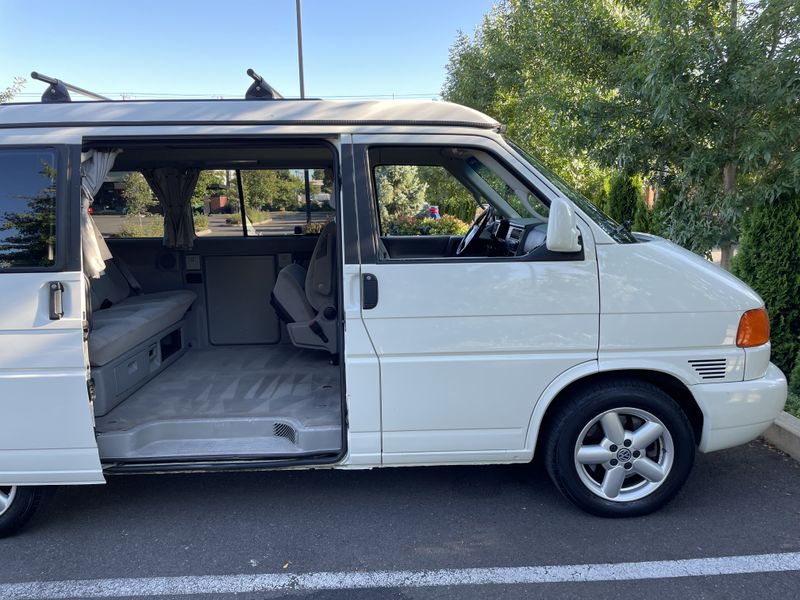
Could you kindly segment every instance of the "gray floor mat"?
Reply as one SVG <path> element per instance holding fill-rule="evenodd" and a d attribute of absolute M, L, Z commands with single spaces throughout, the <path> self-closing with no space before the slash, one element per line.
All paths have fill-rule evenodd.
<path fill-rule="evenodd" d="M 329 365 L 329 356 L 321 352 L 299 349 L 289 345 L 241 346 L 190 350 L 162 373 L 105 416 L 97 418 L 97 432 L 127 430 L 148 422 L 158 420 L 235 417 L 295 418 L 306 427 L 341 426 L 341 402 L 338 366 Z"/>

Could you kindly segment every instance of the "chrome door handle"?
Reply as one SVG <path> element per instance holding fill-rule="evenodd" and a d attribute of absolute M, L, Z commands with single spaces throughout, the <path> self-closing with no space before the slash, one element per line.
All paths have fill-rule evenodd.
<path fill-rule="evenodd" d="M 50 320 L 59 320 L 64 316 L 63 301 L 63 297 L 64 285 L 59 281 L 53 281 L 48 283 L 49 295 L 49 316 Z"/>

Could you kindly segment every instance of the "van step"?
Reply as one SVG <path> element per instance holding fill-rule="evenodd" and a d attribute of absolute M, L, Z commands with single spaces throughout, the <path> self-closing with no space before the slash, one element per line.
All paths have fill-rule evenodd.
<path fill-rule="evenodd" d="M 304 427 L 298 422 L 287 419 L 278 420 L 265 418 L 206 418 L 166 420 L 143 424 L 128 430 L 100 433 L 97 438 L 100 455 L 102 461 L 205 457 L 248 457 L 289 456 L 297 454 L 332 452 L 341 449 L 341 429 L 334 426 Z"/>

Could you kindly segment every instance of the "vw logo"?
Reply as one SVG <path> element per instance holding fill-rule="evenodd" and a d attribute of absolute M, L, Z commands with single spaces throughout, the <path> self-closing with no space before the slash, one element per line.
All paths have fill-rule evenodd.
<path fill-rule="evenodd" d="M 631 451 L 627 448 L 621 448 L 617 453 L 617 457 L 620 462 L 629 462 L 632 457 Z"/>

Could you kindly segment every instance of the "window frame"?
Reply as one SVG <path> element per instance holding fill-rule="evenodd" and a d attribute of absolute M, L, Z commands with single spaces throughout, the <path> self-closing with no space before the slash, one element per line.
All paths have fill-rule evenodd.
<path fill-rule="evenodd" d="M 5 151 L 48 151 L 53 153 L 55 157 L 56 181 L 55 207 L 56 229 L 55 258 L 52 265 L 43 267 L 39 266 L 0 267 L 0 273 L 47 273 L 71 271 L 81 271 L 80 238 L 80 147 L 63 144 L 23 144 L 19 145 L 0 145 L 0 158 Z"/>
<path fill-rule="evenodd" d="M 381 165 L 372 165 L 369 156 L 371 149 L 383 147 L 390 148 L 406 147 L 411 148 L 417 147 L 460 148 L 482 152 L 488 155 L 520 182 L 526 189 L 546 206 L 550 207 L 550 198 L 536 187 L 513 166 L 490 147 L 466 141 L 457 143 L 443 140 L 435 143 L 423 142 L 405 142 L 377 141 L 373 143 L 354 143 L 355 169 L 357 174 L 360 249 L 362 264 L 436 264 L 441 263 L 454 264 L 485 263 L 582 261 L 586 259 L 586 235 L 581 234 L 581 251 L 574 253 L 562 253 L 545 250 L 535 255 L 483 257 L 479 256 L 457 257 L 383 258 L 378 251 L 378 240 L 381 236 L 380 217 L 374 168 Z M 360 218 L 364 213 L 367 218 Z"/>

